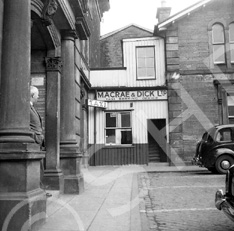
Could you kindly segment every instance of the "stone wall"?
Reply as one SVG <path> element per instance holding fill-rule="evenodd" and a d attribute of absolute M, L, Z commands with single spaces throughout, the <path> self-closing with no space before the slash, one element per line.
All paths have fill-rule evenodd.
<path fill-rule="evenodd" d="M 215 78 L 213 73 L 219 73 L 215 75 L 221 77 L 223 72 L 234 72 L 234 67 L 226 65 L 216 66 L 212 63 L 211 34 L 211 26 L 217 20 L 225 22 L 227 26 L 234 18 L 234 3 L 230 0 L 225 1 L 225 5 L 222 1 L 215 0 L 208 4 L 198 9 L 171 24 L 164 33 L 166 46 L 166 64 L 168 88 L 170 141 L 171 159 L 172 163 L 185 162 L 189 162 L 195 153 L 196 143 L 201 137 L 204 131 L 215 124 L 219 124 L 219 116 L 217 90 L 213 82 Z"/>

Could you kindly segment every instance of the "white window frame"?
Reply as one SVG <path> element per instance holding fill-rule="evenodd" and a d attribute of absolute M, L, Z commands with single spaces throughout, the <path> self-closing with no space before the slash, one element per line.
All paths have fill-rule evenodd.
<path fill-rule="evenodd" d="M 225 64 L 226 62 L 225 42 L 225 38 L 224 29 L 223 25 L 219 23 L 215 23 L 212 27 L 212 37 L 213 55 L 213 60 L 214 64 Z M 215 26 L 216 28 L 218 25 L 221 29 L 222 27 L 222 34 L 218 34 L 220 35 L 218 36 L 215 34 L 214 35 L 215 30 Z M 218 60 L 220 56 L 219 53 L 222 53 L 224 58 L 224 60 Z M 223 38 L 219 41 L 217 41 L 217 36 L 218 38 L 219 36 Z"/>
<path fill-rule="evenodd" d="M 132 134 L 132 112 L 130 111 L 106 111 L 105 114 L 105 129 L 104 133 L 105 137 L 105 145 L 109 146 L 112 145 L 131 146 L 133 141 Z M 131 143 L 127 144 L 121 144 L 121 131 L 131 131 Z M 108 113 L 111 114 L 116 114 L 116 127 L 107 127 L 106 125 L 107 121 L 106 120 L 106 116 Z M 128 127 L 121 127 L 121 115 L 128 113 L 130 116 L 130 126 Z M 115 130 L 115 142 L 113 143 L 107 143 L 107 138 L 108 138 L 106 134 L 107 134 L 107 130 Z"/>
<path fill-rule="evenodd" d="M 232 22 L 231 24 L 230 22 L 229 29 L 229 35 L 230 51 L 230 59 L 231 63 L 233 63 L 234 65 L 234 22 Z"/>
<path fill-rule="evenodd" d="M 155 46 L 150 45 L 148 46 L 136 46 L 136 79 L 139 80 L 149 80 L 156 79 L 156 73 L 155 56 Z M 141 49 L 145 49 L 148 48 L 152 48 L 153 50 L 153 57 L 149 57 L 146 56 L 142 57 L 146 60 L 144 61 L 145 63 L 145 67 L 140 67 L 139 66 L 139 60 L 138 51 Z M 150 76 L 146 74 L 145 76 L 139 76 L 139 70 L 140 68 L 143 69 L 145 69 L 147 73 L 147 70 L 152 69 L 154 73 L 152 77 L 150 74 Z M 153 58 L 153 67 L 148 67 L 146 63 L 147 59 L 151 59 L 150 58 L 152 59 Z"/>

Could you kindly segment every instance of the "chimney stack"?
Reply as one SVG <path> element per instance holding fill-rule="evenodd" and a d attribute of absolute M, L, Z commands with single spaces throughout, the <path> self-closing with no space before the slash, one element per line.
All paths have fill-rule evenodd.
<path fill-rule="evenodd" d="M 167 3 L 166 0 L 162 0 L 161 3 L 161 7 L 166 7 Z"/>
<path fill-rule="evenodd" d="M 171 11 L 171 7 L 167 7 L 167 5 L 166 0 L 161 0 L 161 7 L 157 8 L 157 13 L 156 18 L 158 19 L 158 23 L 160 23 L 167 19 L 168 18 L 169 18 Z"/>

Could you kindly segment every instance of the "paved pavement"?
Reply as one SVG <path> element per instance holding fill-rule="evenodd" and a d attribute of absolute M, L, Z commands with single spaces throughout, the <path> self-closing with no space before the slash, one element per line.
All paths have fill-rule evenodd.
<path fill-rule="evenodd" d="M 226 217 L 224 213 L 216 209 L 214 203 L 214 199 L 217 189 L 224 189 L 225 183 L 225 175 L 213 174 L 207 171 L 208 172 L 193 172 L 151 173 L 144 173 L 138 174 L 139 197 L 143 199 L 140 202 L 140 212 L 143 226 L 142 230 L 147 231 L 199 231 L 203 230 L 208 231 L 234 231 L 234 223 Z"/>
<path fill-rule="evenodd" d="M 145 166 L 132 165 L 128 166 L 118 166 L 90 167 L 86 169 L 83 169 L 85 184 L 85 192 L 80 195 L 62 195 L 55 191 L 49 191 L 54 195 L 47 200 L 47 221 L 40 231 L 125 231 L 144 231 L 144 223 L 148 221 L 141 220 L 140 211 L 141 198 L 139 196 L 137 173 L 144 172 L 166 172 L 203 171 L 207 171 L 206 169 L 195 166 L 180 166 L 176 167 L 164 166 Z"/>

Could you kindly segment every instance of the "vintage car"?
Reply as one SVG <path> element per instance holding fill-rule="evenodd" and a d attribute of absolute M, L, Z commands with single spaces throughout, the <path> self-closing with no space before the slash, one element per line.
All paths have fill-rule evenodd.
<path fill-rule="evenodd" d="M 192 161 L 193 164 L 201 166 L 206 168 L 210 171 L 214 173 L 226 174 L 228 169 L 234 164 L 234 124 L 229 124 L 227 125 L 218 125 L 211 128 L 203 134 L 202 139 L 197 143 L 195 156 Z"/>
<path fill-rule="evenodd" d="M 234 223 L 234 166 L 233 164 L 227 172 L 226 175 L 225 190 L 225 194 L 222 189 L 220 189 L 216 192 L 215 199 L 215 205 L 218 210 L 222 210 L 226 216 L 232 220 Z"/>

